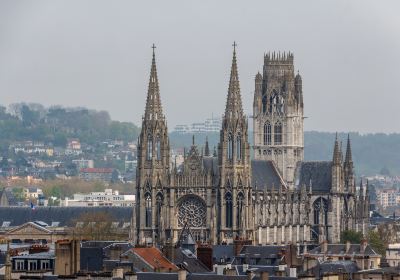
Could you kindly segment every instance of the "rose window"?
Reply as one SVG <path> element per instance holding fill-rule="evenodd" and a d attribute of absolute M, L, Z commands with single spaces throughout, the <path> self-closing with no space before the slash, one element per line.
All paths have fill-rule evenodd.
<path fill-rule="evenodd" d="M 184 197 L 179 204 L 178 209 L 178 226 L 183 227 L 187 221 L 188 227 L 196 228 L 201 227 L 205 227 L 206 223 L 206 206 L 203 200 L 198 197 L 193 195 L 189 195 Z"/>

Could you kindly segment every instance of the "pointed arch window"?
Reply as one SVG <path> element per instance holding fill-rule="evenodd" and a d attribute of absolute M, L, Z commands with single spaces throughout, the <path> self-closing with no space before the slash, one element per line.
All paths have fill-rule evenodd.
<path fill-rule="evenodd" d="M 279 122 L 277 122 L 274 127 L 274 144 L 277 145 L 281 145 L 282 143 L 282 124 Z"/>
<path fill-rule="evenodd" d="M 243 216 L 243 210 L 244 198 L 243 193 L 240 192 L 237 197 L 237 212 L 236 223 L 239 229 L 242 229 L 243 225 L 244 227 L 242 220 L 243 222 L 244 217 Z"/>
<path fill-rule="evenodd" d="M 156 199 L 156 224 L 159 228 L 161 225 L 161 213 L 163 202 L 163 195 L 160 193 L 158 193 Z"/>
<path fill-rule="evenodd" d="M 227 155 L 229 160 L 231 160 L 233 156 L 233 139 L 232 134 L 229 134 L 228 136 L 228 140 Z"/>
<path fill-rule="evenodd" d="M 150 193 L 146 193 L 145 196 L 145 223 L 146 227 L 151 227 L 152 221 L 152 200 L 151 195 Z"/>
<path fill-rule="evenodd" d="M 156 151 L 156 158 L 157 160 L 161 160 L 161 147 L 160 136 L 157 136 L 156 143 L 156 147 L 155 145 Z"/>
<path fill-rule="evenodd" d="M 147 141 L 147 149 L 146 156 L 147 160 L 151 160 L 152 158 L 153 149 L 153 145 L 151 144 L 153 144 L 152 137 L 153 136 L 149 135 Z"/>
<path fill-rule="evenodd" d="M 242 147 L 241 136 L 240 133 L 237 137 L 236 146 L 236 156 L 238 160 L 241 160 L 242 158 Z"/>
<path fill-rule="evenodd" d="M 266 95 L 265 94 L 262 98 L 262 112 L 265 113 L 267 112 L 267 100 L 268 100 Z"/>
<path fill-rule="evenodd" d="M 264 145 L 271 145 L 272 137 L 272 133 L 271 124 L 268 122 L 267 121 L 264 125 Z"/>
<path fill-rule="evenodd" d="M 233 221 L 233 216 L 232 218 L 233 212 L 233 207 L 232 198 L 232 194 L 229 192 L 228 191 L 225 195 L 226 207 L 225 220 L 225 224 L 228 228 L 232 227 Z"/>

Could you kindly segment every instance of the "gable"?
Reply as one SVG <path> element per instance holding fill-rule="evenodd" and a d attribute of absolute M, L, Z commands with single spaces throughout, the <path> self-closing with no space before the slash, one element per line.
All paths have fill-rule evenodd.
<path fill-rule="evenodd" d="M 49 234 L 53 233 L 49 230 L 45 228 L 35 224 L 31 222 L 29 222 L 22 225 L 7 232 L 8 235 L 12 234 L 13 235 L 21 234 L 22 235 L 33 234 L 31 235 L 42 234 Z"/>

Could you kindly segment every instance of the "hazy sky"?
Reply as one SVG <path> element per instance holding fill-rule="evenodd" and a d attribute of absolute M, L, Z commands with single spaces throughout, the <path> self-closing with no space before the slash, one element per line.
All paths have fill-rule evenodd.
<path fill-rule="evenodd" d="M 6 105 L 16 102 L 35 102 L 47 105 L 82 106 L 110 111 L 112 118 L 140 123 L 144 108 L 151 61 L 151 43 L 156 43 L 157 62 L 163 107 L 171 130 L 175 124 L 200 121 L 214 114 L 220 116 L 224 110 L 234 39 L 238 44 L 238 63 L 242 94 L 246 113 L 251 116 L 255 74 L 262 69 L 263 53 L 269 51 L 293 51 L 295 59 L 295 67 L 302 75 L 307 130 L 379 132 L 400 132 L 400 1 L 337 0 L 333 1 L 235 1 L 231 0 L 189 1 L 135 1 L 65 0 L 33 1 L 1 0 L 0 8 L 0 103 Z"/>

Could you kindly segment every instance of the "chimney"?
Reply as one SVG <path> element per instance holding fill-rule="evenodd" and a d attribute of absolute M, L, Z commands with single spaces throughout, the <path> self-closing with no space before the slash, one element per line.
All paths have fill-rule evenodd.
<path fill-rule="evenodd" d="M 265 271 L 262 271 L 260 275 L 260 280 L 268 280 L 269 278 L 269 273 Z"/>
<path fill-rule="evenodd" d="M 197 257 L 208 269 L 212 270 L 213 263 L 212 256 L 213 250 L 211 246 L 203 244 L 204 245 L 200 245 L 197 249 Z"/>
<path fill-rule="evenodd" d="M 364 239 L 361 241 L 360 248 L 360 253 L 364 254 L 365 252 L 365 250 L 368 244 L 366 239 Z"/>
<path fill-rule="evenodd" d="M 252 271 L 248 271 L 246 272 L 247 278 L 247 280 L 252 280 L 254 276 L 254 273 Z"/>
<path fill-rule="evenodd" d="M 186 270 L 182 269 L 181 268 L 178 272 L 178 280 L 186 280 L 186 276 L 187 274 Z"/>
<path fill-rule="evenodd" d="M 346 244 L 346 249 L 345 247 L 346 251 L 345 249 L 346 254 L 348 254 L 350 249 L 351 244 L 349 240 L 347 240 L 345 246 Z"/>

